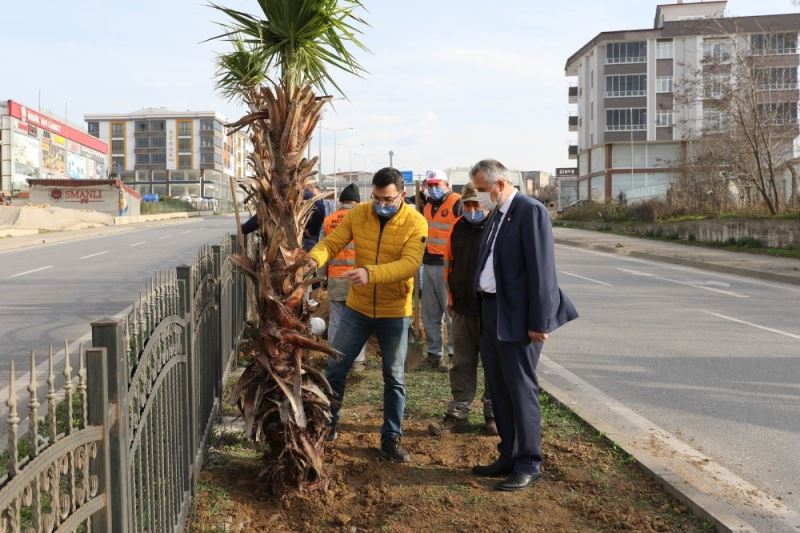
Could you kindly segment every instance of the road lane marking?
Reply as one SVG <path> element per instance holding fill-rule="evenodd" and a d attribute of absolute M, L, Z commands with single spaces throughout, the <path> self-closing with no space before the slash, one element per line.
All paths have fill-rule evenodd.
<path fill-rule="evenodd" d="M 136 247 L 142 245 L 146 243 L 146 241 L 139 241 L 141 242 L 134 243 L 129 246 L 131 247 Z"/>
<path fill-rule="evenodd" d="M 560 273 L 565 274 L 565 275 L 577 278 L 605 286 L 611 286 L 611 284 L 583 276 L 569 272 L 561 270 Z"/>
<path fill-rule="evenodd" d="M 795 339 L 800 340 L 800 335 L 793 334 L 776 329 L 756 324 L 724 315 L 705 310 L 702 310 L 703 313 L 723 319 L 749 326 L 754 328 L 759 329 Z"/>
<path fill-rule="evenodd" d="M 184 235 L 192 232 L 190 231 L 192 230 L 188 230 L 183 232 L 180 234 Z"/>
<path fill-rule="evenodd" d="M 735 297 L 738 298 L 749 298 L 749 296 L 737 293 L 703 285 L 699 282 L 683 281 L 634 270 L 617 268 L 617 270 L 638 276 L 648 277 L 654 279 L 699 289 Z"/>
<path fill-rule="evenodd" d="M 15 274 L 9 277 L 10 280 L 10 278 L 14 278 L 41 271 L 52 268 L 54 266 L 52 265 L 48 265 L 43 267 L 42 267 Z"/>
<path fill-rule="evenodd" d="M 617 270 L 634 275 L 639 276 L 648 277 L 652 277 L 655 275 L 651 273 L 647 273 L 634 270 L 620 268 L 616 268 L 616 270 Z"/>
<path fill-rule="evenodd" d="M 87 255 L 80 258 L 82 260 L 107 254 L 111 252 L 107 250 Z"/>
<path fill-rule="evenodd" d="M 704 269 L 700 267 L 680 266 L 660 261 L 641 259 L 625 256 L 618 255 L 610 252 L 600 252 L 586 249 L 575 246 L 562 244 L 556 244 L 555 247 L 569 251 L 604 257 L 611 259 L 615 259 L 626 262 L 684 272 L 706 275 L 738 282 L 792 292 L 800 293 L 800 287 L 789 283 L 773 282 L 768 282 L 750 277 L 745 274 L 728 274 L 716 271 Z"/>
<path fill-rule="evenodd" d="M 172 237 L 172 235 L 164 235 L 166 236 L 159 237 L 158 240 L 162 240 Z"/>

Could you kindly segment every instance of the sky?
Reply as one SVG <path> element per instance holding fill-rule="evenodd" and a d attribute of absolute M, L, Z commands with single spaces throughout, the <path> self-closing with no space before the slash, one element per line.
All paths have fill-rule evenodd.
<path fill-rule="evenodd" d="M 426 169 L 468 166 L 483 158 L 496 158 L 512 169 L 554 171 L 555 167 L 575 166 L 566 156 L 569 142 L 567 87 L 564 66 L 566 59 L 601 31 L 652 27 L 657 0 L 482 0 L 365 0 L 367 26 L 361 38 L 371 53 L 356 52 L 367 73 L 361 78 L 340 72 L 335 75 L 347 98 L 335 101 L 324 117 L 323 126 L 336 131 L 335 169 L 373 171 L 388 164 L 391 149 L 396 167 L 423 173 Z M 216 110 L 232 121 L 243 115 L 242 106 L 226 101 L 214 88 L 214 58 L 226 45 L 203 42 L 217 33 L 221 15 L 201 0 L 106 0 L 38 1 L 0 0 L 0 99 L 15 99 L 35 110 L 41 93 L 41 108 L 81 125 L 85 113 L 127 113 L 146 107 L 164 107 L 171 110 Z M 795 12 L 798 8 L 789 0 L 729 0 L 728 16 L 739 16 Z M 321 154 L 324 173 L 334 170 L 334 132 L 324 130 L 312 140 L 312 155 Z M 217 0 L 222 5 L 256 13 L 256 0 Z"/>

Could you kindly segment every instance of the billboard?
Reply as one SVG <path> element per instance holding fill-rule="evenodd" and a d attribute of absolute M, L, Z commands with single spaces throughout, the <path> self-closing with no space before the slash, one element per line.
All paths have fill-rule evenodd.
<path fill-rule="evenodd" d="M 65 175 L 67 167 L 66 152 L 63 147 L 63 142 L 61 146 L 55 142 L 55 138 L 50 140 L 45 140 L 41 143 L 42 153 L 42 162 L 41 169 L 46 173 Z"/>
<path fill-rule="evenodd" d="M 34 177 L 38 177 L 40 162 L 40 142 L 35 138 L 14 132 L 12 142 L 13 173 L 16 182 L 24 182 L 26 178 Z"/>
<path fill-rule="evenodd" d="M 87 179 L 86 159 L 79 155 L 68 151 L 67 156 L 67 175 L 72 179 Z"/>

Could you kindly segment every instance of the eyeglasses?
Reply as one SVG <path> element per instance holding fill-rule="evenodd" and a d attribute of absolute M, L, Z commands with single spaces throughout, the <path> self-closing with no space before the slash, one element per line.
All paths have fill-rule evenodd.
<path fill-rule="evenodd" d="M 396 202 L 398 198 L 402 195 L 402 192 L 397 195 L 393 197 L 383 196 L 385 197 L 377 196 L 373 193 L 371 194 L 371 198 L 374 202 L 385 205 L 390 205 Z"/>

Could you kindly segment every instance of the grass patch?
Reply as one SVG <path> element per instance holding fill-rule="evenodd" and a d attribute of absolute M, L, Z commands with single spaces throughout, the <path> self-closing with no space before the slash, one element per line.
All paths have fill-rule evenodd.
<path fill-rule="evenodd" d="M 140 212 L 142 215 L 153 214 L 158 214 L 180 212 L 194 212 L 196 210 L 191 203 L 174 197 L 160 197 L 159 202 L 141 202 L 140 207 Z"/>

